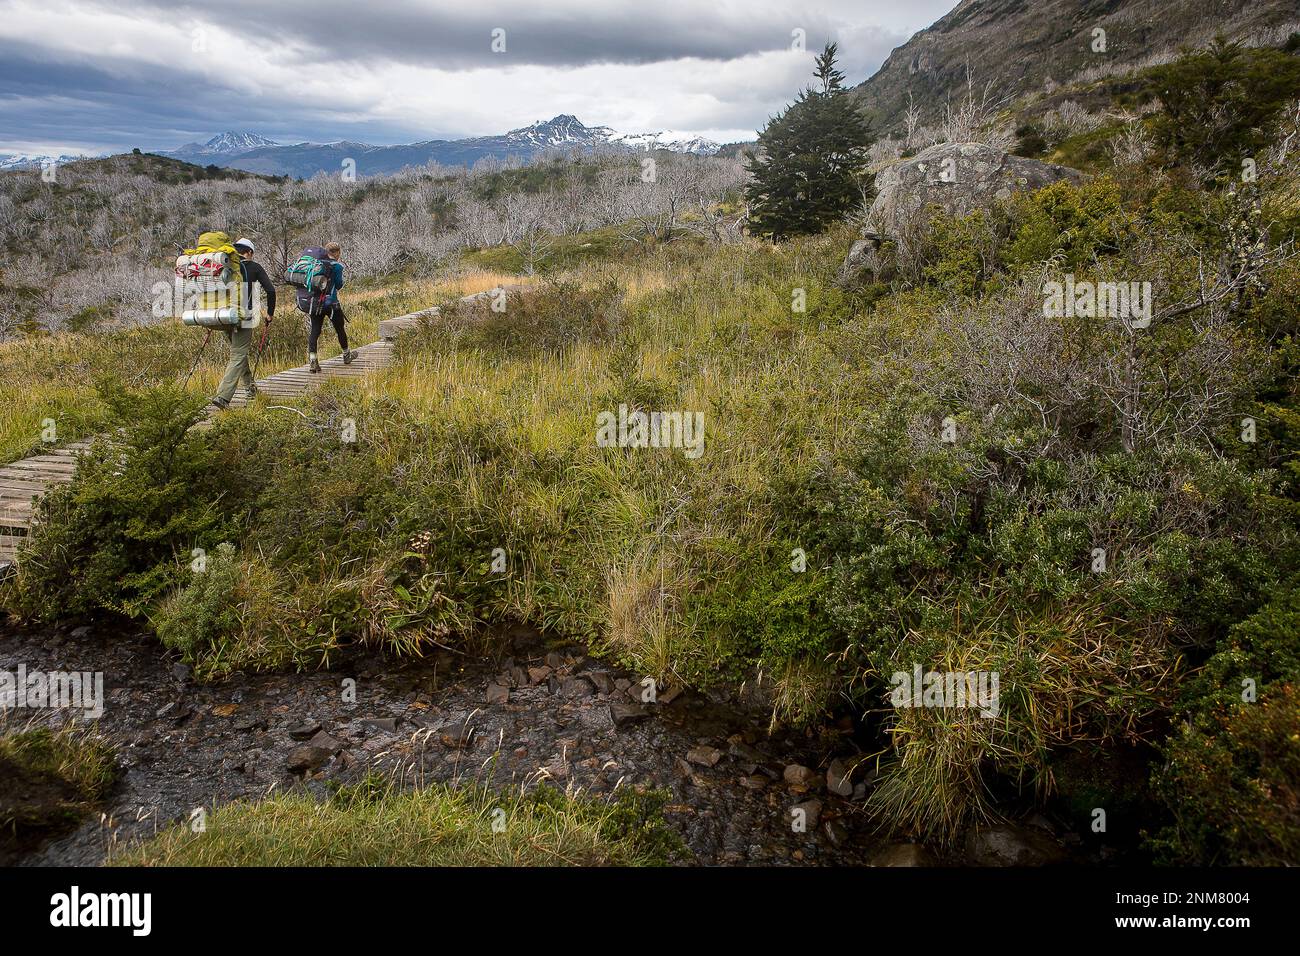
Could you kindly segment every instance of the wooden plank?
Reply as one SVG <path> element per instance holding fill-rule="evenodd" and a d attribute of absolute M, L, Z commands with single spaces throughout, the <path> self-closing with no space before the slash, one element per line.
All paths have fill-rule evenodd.
<path fill-rule="evenodd" d="M 0 474 L 0 489 L 16 494 L 27 491 L 38 494 L 44 491 L 48 484 L 47 482 L 34 481 L 25 478 L 11 477 Z"/>
<path fill-rule="evenodd" d="M 76 464 L 76 459 L 70 456 L 46 455 L 40 455 L 27 458 L 22 460 L 22 464 L 32 464 L 49 465 L 70 470 L 75 470 Z"/>
<path fill-rule="evenodd" d="M 40 499 L 45 491 L 32 493 L 28 492 L 0 494 L 0 507 L 16 504 L 24 504 L 29 506 L 36 501 Z"/>
<path fill-rule="evenodd" d="M 32 482 L 40 485 L 43 490 L 49 486 L 59 484 L 65 484 L 70 482 L 73 476 L 68 473 L 51 473 L 35 471 L 29 471 L 24 474 L 30 478 Z"/>
<path fill-rule="evenodd" d="M 75 471 L 75 464 L 71 463 L 65 464 L 50 462 L 40 462 L 29 459 L 9 464 L 5 470 L 26 472 L 63 473 L 70 474 Z"/>
<path fill-rule="evenodd" d="M 6 468 L 46 466 L 50 466 L 75 470 L 77 460 L 70 458 L 63 458 L 58 456 L 42 455 L 18 460 L 5 466 Z"/>
<path fill-rule="evenodd" d="M 21 473 L 21 478 L 26 479 L 24 484 L 20 485 L 15 481 L 9 480 L 12 486 L 11 491 L 32 490 L 41 493 L 51 485 L 66 484 L 72 481 L 73 477 L 72 473 L 56 472 L 50 472 L 26 471 Z"/>

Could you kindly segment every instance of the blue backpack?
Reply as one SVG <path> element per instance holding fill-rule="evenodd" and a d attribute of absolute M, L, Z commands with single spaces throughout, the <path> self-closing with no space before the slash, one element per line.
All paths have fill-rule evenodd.
<path fill-rule="evenodd" d="M 320 309 L 331 288 L 333 281 L 333 263 L 324 249 L 320 247 L 309 247 L 292 263 L 287 266 L 285 275 L 288 282 L 296 288 L 296 303 L 299 310 L 308 315 L 315 315 Z"/>

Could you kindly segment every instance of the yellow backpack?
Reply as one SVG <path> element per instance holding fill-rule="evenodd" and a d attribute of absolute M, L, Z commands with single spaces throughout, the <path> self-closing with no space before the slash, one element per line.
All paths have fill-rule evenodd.
<path fill-rule="evenodd" d="M 184 282 L 185 309 L 182 314 L 183 324 L 213 328 L 252 328 L 260 324 L 260 317 L 243 308 L 243 274 L 241 257 L 225 232 L 211 231 L 200 234 L 195 248 L 185 249 L 176 261 L 175 273 Z"/>

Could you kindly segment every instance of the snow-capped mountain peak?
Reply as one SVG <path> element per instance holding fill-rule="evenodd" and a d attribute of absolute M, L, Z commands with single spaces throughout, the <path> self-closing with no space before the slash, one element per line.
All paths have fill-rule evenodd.
<path fill-rule="evenodd" d="M 245 153 L 258 148 L 279 146 L 279 143 L 255 133 L 247 132 L 226 131 L 215 136 L 203 143 L 191 143 L 165 153 L 169 155 L 183 152 L 192 155 L 231 156 Z"/>
<path fill-rule="evenodd" d="M 205 148 L 212 152 L 219 153 L 239 153 L 262 147 L 281 145 L 274 141 L 255 133 L 245 131 L 243 132 L 228 131 L 215 136 L 204 144 Z"/>
<path fill-rule="evenodd" d="M 605 126 L 587 127 L 573 115 L 561 114 L 549 120 L 535 122 L 505 134 L 508 140 L 536 148 L 575 146 L 585 148 L 600 146 L 611 146 L 635 150 L 667 149 L 677 152 L 689 152 L 711 155 L 720 148 L 717 144 L 703 138 L 666 131 L 651 133 L 624 134 Z"/>

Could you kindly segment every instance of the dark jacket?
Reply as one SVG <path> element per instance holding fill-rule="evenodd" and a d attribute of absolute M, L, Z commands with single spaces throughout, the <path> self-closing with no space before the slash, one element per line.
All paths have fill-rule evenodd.
<path fill-rule="evenodd" d="M 266 301 L 266 314 L 268 318 L 273 317 L 276 305 L 276 289 L 265 270 L 258 262 L 245 260 L 240 263 L 243 273 L 243 305 L 245 309 L 252 309 L 252 283 L 256 282 L 262 287 Z"/>

